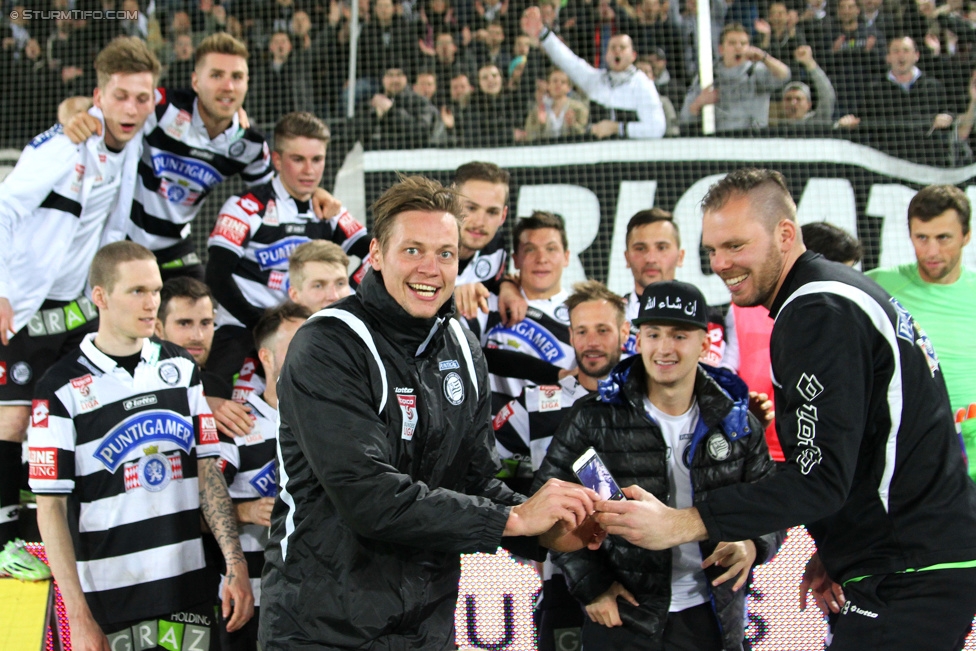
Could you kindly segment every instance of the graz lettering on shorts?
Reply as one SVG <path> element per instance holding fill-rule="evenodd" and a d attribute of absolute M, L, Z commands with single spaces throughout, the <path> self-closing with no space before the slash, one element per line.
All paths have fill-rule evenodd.
<path fill-rule="evenodd" d="M 161 441 L 169 441 L 177 444 L 184 452 L 189 453 L 194 441 L 194 428 L 186 418 L 172 411 L 166 410 L 152 410 L 133 415 L 126 419 L 109 432 L 96 450 L 94 456 L 114 473 L 131 451 L 148 442 Z"/>

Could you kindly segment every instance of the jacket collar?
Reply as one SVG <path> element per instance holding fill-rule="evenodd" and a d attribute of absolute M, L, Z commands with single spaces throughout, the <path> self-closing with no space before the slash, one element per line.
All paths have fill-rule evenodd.
<path fill-rule="evenodd" d="M 769 313 L 770 317 L 775 319 L 786 300 L 793 293 L 796 282 L 795 277 L 799 269 L 817 257 L 823 257 L 818 254 L 808 250 L 803 253 L 794 263 L 783 282 L 770 308 Z"/>
<path fill-rule="evenodd" d="M 435 317 L 423 319 L 411 316 L 396 302 L 386 289 L 380 272 L 370 268 L 365 275 L 355 295 L 371 318 L 374 327 L 386 337 L 406 350 L 415 351 L 413 356 L 420 356 L 432 347 L 431 342 L 443 332 L 446 321 L 455 314 L 455 305 L 453 296 L 444 304 Z"/>
<path fill-rule="evenodd" d="M 709 429 L 719 426 L 731 441 L 753 433 L 748 421 L 749 407 L 748 387 L 738 376 L 726 369 L 699 364 L 695 382 L 694 393 L 699 405 L 701 419 Z M 643 412 L 643 401 L 646 394 L 646 376 L 642 356 L 635 355 L 620 362 L 606 379 L 600 381 L 598 388 L 599 399 L 604 402 L 621 405 L 628 404 Z"/>

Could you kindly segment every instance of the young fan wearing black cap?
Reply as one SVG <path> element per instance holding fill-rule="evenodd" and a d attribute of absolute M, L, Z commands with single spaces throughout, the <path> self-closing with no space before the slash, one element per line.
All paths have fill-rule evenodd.
<path fill-rule="evenodd" d="M 731 484 L 756 481 L 773 471 L 760 422 L 749 413 L 748 389 L 740 379 L 727 370 L 699 364 L 701 353 L 708 348 L 706 299 L 695 286 L 674 280 L 648 284 L 641 297 L 640 310 L 634 322 L 640 329 L 637 345 L 638 354 L 622 361 L 600 385 L 597 398 L 580 402 L 554 437 L 534 483 L 539 486 L 550 478 L 573 480 L 572 464 L 589 446 L 596 449 L 621 487 L 635 484 L 673 506 L 691 506 L 708 490 Z M 781 534 L 771 534 L 751 540 L 702 544 L 692 543 L 661 551 L 647 551 L 611 535 L 599 550 L 554 555 L 554 562 L 563 570 L 571 593 L 585 605 L 589 620 L 584 623 L 582 642 L 585 649 L 690 648 L 705 650 L 739 650 L 743 639 L 744 586 L 752 566 L 772 558 L 782 540 Z"/>

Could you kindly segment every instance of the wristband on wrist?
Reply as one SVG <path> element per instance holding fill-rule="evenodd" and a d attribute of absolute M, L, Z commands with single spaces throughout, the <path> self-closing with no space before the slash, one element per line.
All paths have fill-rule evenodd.
<path fill-rule="evenodd" d="M 551 30 L 547 27 L 543 26 L 543 27 L 538 37 L 540 42 L 544 40 L 551 34 Z"/>

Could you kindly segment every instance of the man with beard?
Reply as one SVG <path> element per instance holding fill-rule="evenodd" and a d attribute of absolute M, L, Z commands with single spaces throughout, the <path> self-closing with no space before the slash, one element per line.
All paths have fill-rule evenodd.
<path fill-rule="evenodd" d="M 830 612 L 833 651 L 876 649 L 960 649 L 976 611 L 976 486 L 967 475 L 940 366 L 930 341 L 911 315 L 868 277 L 805 250 L 796 219 L 796 208 L 782 174 L 767 170 L 735 170 L 711 188 L 703 201 L 703 243 L 715 272 L 724 280 L 737 306 L 765 305 L 776 320 L 771 339 L 771 367 L 775 379 L 776 425 L 788 461 L 777 473 L 756 483 L 727 486 L 699 495 L 694 507 L 673 509 L 635 485 L 624 489 L 628 502 L 600 502 L 598 520 L 611 533 L 647 549 L 666 549 L 692 541 L 738 540 L 804 523 L 818 545 L 800 583 L 801 608 L 810 589 L 821 611 Z"/>
<path fill-rule="evenodd" d="M 961 263 L 963 249 L 970 241 L 970 202 L 963 190 L 951 185 L 932 185 L 920 190 L 910 202 L 908 212 L 908 226 L 917 261 L 886 269 L 874 269 L 867 274 L 893 295 L 918 321 L 930 336 L 938 352 L 952 407 L 957 413 L 956 421 L 962 423 L 962 433 L 970 465 L 970 476 L 976 476 L 976 407 L 971 407 L 976 401 L 976 357 L 963 334 L 972 325 L 976 302 L 976 274 Z"/>
<path fill-rule="evenodd" d="M 627 266 L 634 276 L 634 292 L 625 294 L 626 308 L 626 318 L 630 321 L 637 318 L 640 306 L 640 298 L 648 285 L 658 282 L 675 280 L 676 269 L 682 265 L 685 253 L 681 247 L 680 232 L 670 213 L 657 207 L 637 212 L 628 223 L 626 233 L 626 249 L 624 253 Z M 724 318 L 719 308 L 707 307 L 709 348 L 701 360 L 712 366 L 722 365 L 726 344 Z M 632 325 L 623 349 L 627 355 L 637 354 L 636 345 L 639 328 Z"/>
<path fill-rule="evenodd" d="M 541 465 L 553 436 L 577 400 L 597 391 L 598 382 L 606 377 L 620 359 L 623 342 L 628 338 L 629 326 L 625 317 L 623 300 L 598 281 L 591 280 L 574 285 L 574 292 L 565 300 L 570 322 L 570 341 L 575 353 L 578 375 L 565 377 L 557 385 L 527 386 L 519 397 L 503 407 L 493 420 L 497 448 L 505 468 L 502 478 L 516 490 L 527 492 L 531 486 L 535 473 Z M 575 629 L 576 635 L 583 621 L 579 606 L 569 593 L 561 574 L 546 562 L 543 598 L 537 617 L 539 632 L 539 650 L 544 651 L 560 648 L 555 641 L 564 629 Z"/>

